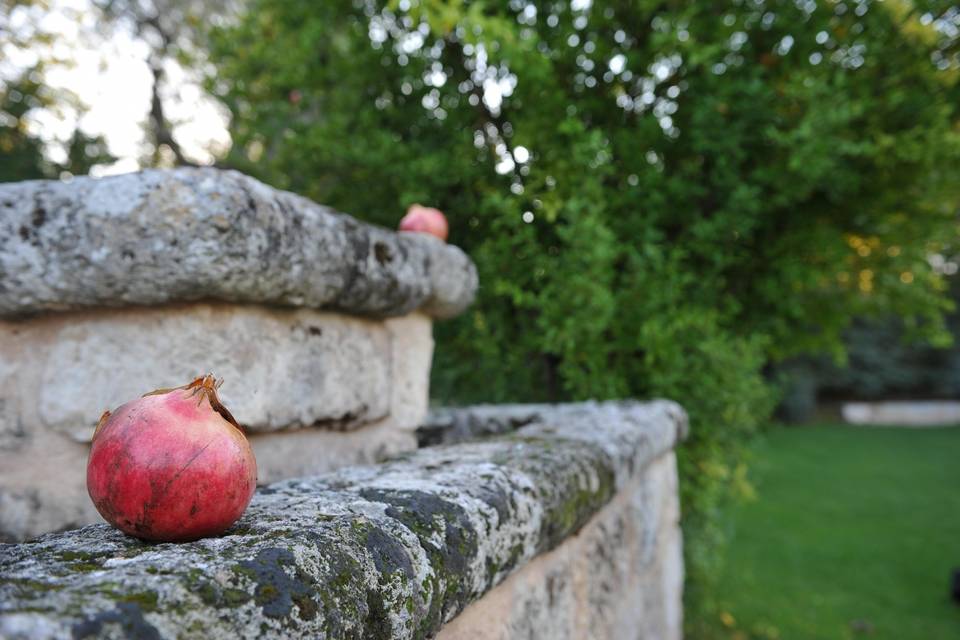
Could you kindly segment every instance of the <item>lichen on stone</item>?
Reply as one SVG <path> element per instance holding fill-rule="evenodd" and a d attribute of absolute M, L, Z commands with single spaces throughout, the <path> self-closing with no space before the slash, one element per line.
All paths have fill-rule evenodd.
<path fill-rule="evenodd" d="M 0 186 L 0 317 L 91 307 L 149 305 L 205 300 L 330 309 L 377 317 L 400 316 L 417 309 L 435 317 L 451 317 L 469 306 L 477 287 L 476 267 L 462 251 L 425 234 L 397 233 L 361 222 L 292 193 L 277 190 L 241 173 L 206 167 L 151 170 L 99 179 L 79 177 L 67 183 L 57 180 L 16 182 Z"/>
<path fill-rule="evenodd" d="M 468 605 L 538 554 L 557 546 L 576 531 L 649 463 L 671 449 L 686 429 L 684 413 L 673 402 L 650 403 L 598 403 L 537 408 L 517 431 L 482 440 L 426 448 L 399 460 L 375 466 L 349 468 L 333 474 L 278 482 L 259 492 L 241 521 L 223 536 L 184 544 L 146 544 L 101 524 L 42 537 L 30 544 L 0 546 L 0 638 L 111 637 L 175 638 L 184 636 L 212 638 L 429 638 Z"/>

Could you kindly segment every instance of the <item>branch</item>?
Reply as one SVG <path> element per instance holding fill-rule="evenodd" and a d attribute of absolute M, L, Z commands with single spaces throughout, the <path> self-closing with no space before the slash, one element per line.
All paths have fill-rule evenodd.
<path fill-rule="evenodd" d="M 162 145 L 166 145 L 174 154 L 177 165 L 188 166 L 198 166 L 197 164 L 185 157 L 179 144 L 175 139 L 165 114 L 162 100 L 160 96 L 160 89 L 164 73 L 159 61 L 155 61 L 150 64 L 153 81 L 151 87 L 151 101 L 150 118 L 155 145 L 158 149 Z"/>
<path fill-rule="evenodd" d="M 164 78 L 163 60 L 169 56 L 169 48 L 174 39 L 163 26 L 157 13 L 146 14 L 135 2 L 129 6 L 137 35 L 143 37 L 149 28 L 160 38 L 160 46 L 154 49 L 148 62 L 153 76 L 151 87 L 151 107 L 149 117 L 157 153 L 161 145 L 165 145 L 173 152 L 177 166 L 200 166 L 185 156 L 179 143 L 175 140 L 170 123 L 166 116 L 160 93 Z"/>

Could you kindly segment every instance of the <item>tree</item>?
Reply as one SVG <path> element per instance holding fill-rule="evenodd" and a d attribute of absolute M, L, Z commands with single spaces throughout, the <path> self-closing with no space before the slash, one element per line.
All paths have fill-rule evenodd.
<path fill-rule="evenodd" d="M 90 136 L 77 125 L 85 107 L 78 98 L 68 91 L 56 91 L 44 83 L 44 73 L 48 65 L 58 61 L 51 59 L 44 59 L 34 53 L 35 62 L 23 69 L 9 64 L 0 64 L 0 182 L 44 178 L 55 178 L 65 174 L 85 174 L 96 164 L 110 163 L 116 160 L 109 152 L 102 136 Z M 0 39 L 3 43 L 3 55 L 14 51 L 27 58 L 37 48 L 49 47 L 56 39 L 54 34 L 40 27 L 36 20 L 32 20 L 29 10 L 37 4 L 31 0 L 0 0 Z M 51 146 L 60 146 L 42 138 L 30 122 L 34 114 L 44 110 L 68 111 L 75 115 L 73 132 L 58 151 L 65 158 L 59 162 L 52 160 Z M 14 19 L 16 9 L 23 11 Z"/>
<path fill-rule="evenodd" d="M 39 103 L 36 84 L 30 81 L 28 76 L 8 84 L 0 89 L 0 182 L 23 180 L 43 177 L 47 172 L 44 160 L 42 141 L 28 133 L 25 121 L 26 114 Z"/>
<path fill-rule="evenodd" d="M 205 38 L 211 24 L 226 20 L 237 10 L 237 0 L 90 0 L 86 3 L 39 2 L 35 0 L 0 0 L 0 33 L 3 43 L 3 53 L 9 60 L 0 59 L 0 80 L 19 87 L 13 94 L 26 96 L 23 104 L 31 102 L 33 114 L 52 111 L 62 120 L 78 122 L 87 109 L 75 94 L 47 83 L 48 71 L 71 69 L 78 54 L 98 50 L 105 65 L 111 44 L 135 41 L 146 53 L 144 59 L 151 79 L 149 107 L 144 115 L 143 126 L 145 137 L 140 164 L 149 166 L 194 165 L 206 160 L 192 155 L 181 146 L 181 122 L 169 114 L 185 111 L 183 106 L 202 107 L 192 95 L 206 66 Z M 74 161 L 78 150 L 95 147 L 99 141 L 78 130 L 73 138 L 45 144 L 37 140 L 45 156 L 62 155 L 72 144 Z M 73 27 L 63 34 L 57 33 L 57 25 L 70 21 Z M 29 69 L 17 65 L 31 58 L 36 61 Z M 170 83 L 167 76 L 172 71 L 179 77 L 176 84 Z M 27 167 L 12 156 L 5 159 L 11 164 Z M 188 99 L 180 95 L 185 88 Z"/>
<path fill-rule="evenodd" d="M 231 111 L 234 146 L 226 161 L 271 183 L 390 227 L 411 202 L 428 202 L 449 212 L 452 238 L 477 260 L 482 282 L 478 303 L 461 319 L 439 326 L 433 389 L 440 402 L 543 400 L 666 395 L 680 400 L 692 414 L 694 434 L 681 452 L 691 607 L 708 607 L 710 566 L 718 529 L 716 510 L 723 496 L 743 482 L 741 443 L 772 411 L 774 392 L 762 373 L 769 362 L 804 352 L 840 350 L 843 327 L 862 314 L 895 313 L 931 335 L 943 338 L 944 278 L 925 261 L 928 252 L 957 239 L 958 100 L 957 12 L 947 4 L 787 1 L 746 3 L 609 1 L 466 3 L 437 0 L 308 4 L 255 0 L 235 24 L 214 37 L 212 56 L 218 71 L 210 86 Z M 704 638 L 694 615 L 689 633 Z"/>
<path fill-rule="evenodd" d="M 59 177 L 61 174 L 86 175 L 93 165 L 111 163 L 116 159 L 108 152 L 105 142 L 101 136 L 90 136 L 77 127 L 66 145 L 66 160 L 59 163 L 50 160 L 43 140 L 29 131 L 27 121 L 31 112 L 46 107 L 55 100 L 37 80 L 36 70 L 29 70 L 13 81 L 0 86 L 0 182 Z"/>
<path fill-rule="evenodd" d="M 167 66 L 174 62 L 188 74 L 196 74 L 205 62 L 206 36 L 210 25 L 237 11 L 237 3 L 233 0 L 91 0 L 100 16 L 99 24 L 107 39 L 117 27 L 130 30 L 138 40 L 147 46 L 147 63 L 152 78 L 151 87 L 150 106 L 145 126 L 151 151 L 150 157 L 144 159 L 144 163 L 155 166 L 161 164 L 164 152 L 170 153 L 174 165 L 197 166 L 197 162 L 187 156 L 175 134 L 176 125 L 168 115 L 167 100 L 164 95 L 167 88 Z"/>

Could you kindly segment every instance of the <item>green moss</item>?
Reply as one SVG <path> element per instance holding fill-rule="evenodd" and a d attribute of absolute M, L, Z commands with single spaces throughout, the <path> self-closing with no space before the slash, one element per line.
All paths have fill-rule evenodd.
<path fill-rule="evenodd" d="M 239 525 L 231 529 L 226 532 L 225 535 L 230 536 L 244 536 L 256 533 L 256 530 L 252 527 L 243 525 Z"/>
<path fill-rule="evenodd" d="M 185 630 L 186 632 L 185 637 L 203 637 L 206 635 L 203 623 L 199 620 L 194 620 L 187 626 Z"/>
<path fill-rule="evenodd" d="M 350 524 L 350 528 L 354 538 L 362 544 L 366 545 L 372 526 L 370 522 L 362 519 L 352 520 Z"/>
<path fill-rule="evenodd" d="M 97 555 L 89 552 L 75 551 L 64 551 L 58 553 L 58 557 L 62 560 L 68 561 L 81 560 L 90 560 L 98 557 Z"/>
<path fill-rule="evenodd" d="M 219 594 L 217 588 L 210 582 L 206 581 L 196 585 L 196 586 L 193 590 L 204 603 L 215 608 L 219 605 Z"/>
<path fill-rule="evenodd" d="M 288 537 L 293 533 L 289 530 L 283 529 L 276 529 L 278 530 L 273 530 L 264 535 L 264 539 L 274 539 Z"/>
<path fill-rule="evenodd" d="M 112 598 L 123 586 L 117 582 L 109 581 L 107 582 L 103 582 L 89 587 L 89 590 L 94 593 L 98 593 L 108 595 Z"/>
<path fill-rule="evenodd" d="M 347 571 L 342 571 L 336 575 L 332 582 L 333 586 L 339 589 L 343 589 L 349 585 L 351 581 L 352 576 L 351 572 Z"/>
<path fill-rule="evenodd" d="M 258 586 L 255 593 L 255 600 L 257 604 L 262 606 L 273 601 L 278 597 L 279 593 L 278 589 L 272 585 L 267 584 Z"/>
<path fill-rule="evenodd" d="M 393 637 L 393 628 L 385 607 L 384 607 L 382 595 L 378 591 L 369 590 L 366 597 L 367 614 L 364 624 L 365 637 L 385 640 Z"/>
<path fill-rule="evenodd" d="M 487 579 L 488 587 L 493 585 L 496 577 L 499 572 L 500 568 L 500 563 L 493 559 L 488 557 L 486 560 L 486 565 Z"/>
<path fill-rule="evenodd" d="M 300 595 L 296 595 L 291 598 L 298 608 L 298 614 L 301 619 L 306 620 L 312 620 L 317 616 L 318 610 L 316 602 L 307 594 Z"/>
<path fill-rule="evenodd" d="M 140 543 L 128 547 L 120 552 L 119 555 L 124 558 L 131 558 L 136 557 L 140 555 L 147 550 L 148 544 L 146 543 Z"/>
<path fill-rule="evenodd" d="M 6 580 L 8 584 L 13 584 L 16 589 L 18 598 L 29 599 L 42 599 L 44 594 L 53 591 L 58 591 L 62 589 L 62 586 L 55 583 L 49 583 L 31 579 L 12 578 Z"/>
<path fill-rule="evenodd" d="M 158 593 L 146 591 L 144 592 L 137 592 L 120 595 L 116 600 L 123 602 L 136 603 L 144 611 L 150 612 L 157 610 L 158 598 Z"/>
<path fill-rule="evenodd" d="M 234 608 L 250 600 L 252 597 L 246 590 L 234 588 L 222 588 L 215 582 L 206 578 L 202 570 L 192 569 L 186 573 L 186 580 L 189 590 L 198 596 L 203 603 L 214 608 Z"/>
<path fill-rule="evenodd" d="M 102 563 L 98 561 L 104 556 L 97 554 L 80 551 L 64 551 L 57 554 L 58 558 L 68 563 L 65 568 L 68 572 L 89 572 L 98 570 L 102 568 Z"/>
<path fill-rule="evenodd" d="M 612 466 L 602 451 L 596 451 L 590 462 L 590 470 L 595 473 L 598 481 L 595 489 L 581 487 L 575 474 L 571 474 L 567 468 L 557 470 L 551 475 L 545 475 L 537 480 L 542 489 L 547 508 L 538 546 L 540 550 L 552 549 L 565 539 L 577 531 L 604 505 L 615 495 L 614 476 Z M 557 468 L 555 456 L 553 456 L 554 464 L 536 464 L 541 469 Z M 577 456 L 583 459 L 585 455 L 581 444 Z M 560 441 L 557 445 L 571 444 Z"/>
<path fill-rule="evenodd" d="M 17 613 L 51 613 L 55 612 L 55 609 L 51 607 L 28 606 L 26 607 L 17 607 L 14 612 Z"/>
<path fill-rule="evenodd" d="M 510 572 L 516 567 L 519 560 L 522 556 L 524 552 L 524 546 L 518 543 L 511 548 L 510 553 L 506 561 L 502 566 L 502 570 L 506 572 Z"/>
<path fill-rule="evenodd" d="M 256 575 L 252 568 L 241 564 L 231 566 L 231 571 L 241 577 L 250 579 L 254 579 Z"/>
<path fill-rule="evenodd" d="M 241 589 L 230 588 L 223 590 L 223 601 L 227 606 L 232 608 L 240 605 L 250 600 L 252 596 L 247 592 Z"/>

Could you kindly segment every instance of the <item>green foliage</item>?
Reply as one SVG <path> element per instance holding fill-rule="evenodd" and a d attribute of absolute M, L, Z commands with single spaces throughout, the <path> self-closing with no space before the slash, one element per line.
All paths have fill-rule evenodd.
<path fill-rule="evenodd" d="M 948 398 L 960 398 L 960 344 L 948 349 L 936 348 L 924 343 L 918 344 L 905 341 L 903 323 L 894 317 L 878 320 L 857 322 L 846 332 L 848 357 L 843 368 L 828 360 L 814 361 L 813 369 L 820 396 L 830 398 L 872 400 L 889 399 L 894 397 L 939 399 Z M 954 335 L 960 335 L 960 316 L 950 318 Z"/>
<path fill-rule="evenodd" d="M 786 419 L 799 422 L 812 418 L 818 402 L 849 400 L 878 400 L 895 398 L 926 399 L 960 398 L 960 344 L 956 343 L 945 349 L 915 339 L 910 328 L 897 316 L 856 320 L 844 333 L 846 352 L 842 362 L 823 356 L 808 356 L 794 359 L 782 366 L 781 371 L 785 380 L 785 393 L 780 412 Z M 947 328 L 951 335 L 960 336 L 960 313 L 954 312 L 947 317 Z M 953 301 L 960 299 L 960 286 L 955 286 Z"/>
<path fill-rule="evenodd" d="M 956 243 L 960 135 L 956 126 L 960 96 L 955 42 L 911 4 L 758 2 L 721 7 L 713 2 L 458 2 L 450 0 L 336 3 L 255 0 L 236 24 L 214 35 L 212 55 L 218 70 L 209 87 L 232 112 L 233 149 L 228 164 L 371 221 L 393 227 L 406 205 L 419 201 L 440 207 L 450 215 L 451 237 L 477 261 L 482 284 L 477 304 L 458 320 L 438 325 L 433 390 L 439 402 L 537 401 L 663 395 L 681 400 L 693 417 L 693 436 L 681 452 L 691 605 L 706 608 L 718 537 L 713 517 L 724 496 L 744 487 L 742 443 L 771 412 L 774 393 L 761 375 L 768 361 L 815 350 L 840 350 L 840 332 L 859 314 L 884 312 L 904 316 L 929 335 L 943 337 L 944 284 L 924 259 L 936 243 Z"/>
<path fill-rule="evenodd" d="M 63 173 L 78 175 L 87 174 L 93 165 L 116 161 L 109 153 L 102 137 L 90 137 L 77 126 L 68 140 L 50 141 L 36 131 L 36 121 L 30 126 L 31 119 L 43 110 L 56 117 L 72 111 L 77 121 L 86 109 L 77 96 L 68 91 L 55 89 L 44 82 L 44 74 L 50 67 L 65 62 L 58 57 L 63 50 L 52 50 L 60 34 L 48 27 L 55 22 L 43 20 L 46 3 L 39 0 L 0 0 L 0 40 L 3 50 L 0 54 L 0 182 L 59 177 Z M 57 156 L 64 156 L 64 163 L 51 160 Z M 32 60 L 29 66 L 23 66 L 23 60 Z"/>
<path fill-rule="evenodd" d="M 22 180 L 44 177 L 45 171 L 41 141 L 27 132 L 24 117 L 30 109 L 39 106 L 38 91 L 40 86 L 30 80 L 27 75 L 17 81 L 0 87 L 0 182 Z"/>

